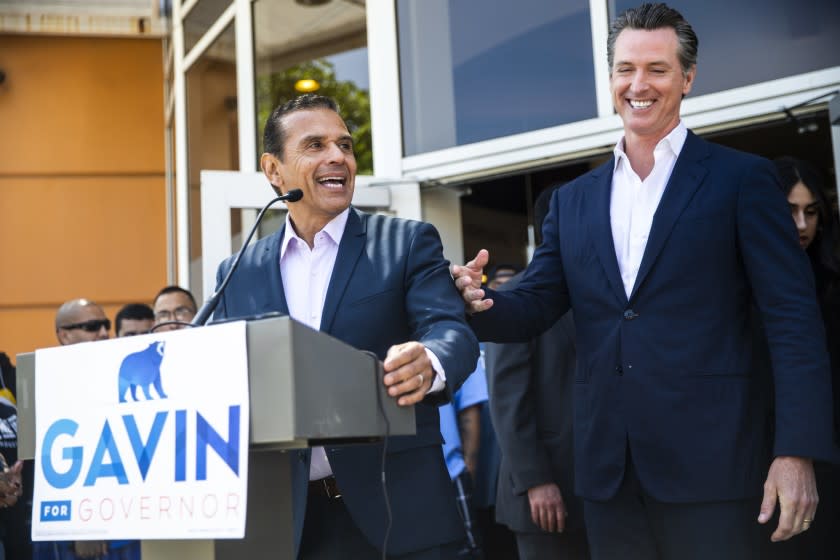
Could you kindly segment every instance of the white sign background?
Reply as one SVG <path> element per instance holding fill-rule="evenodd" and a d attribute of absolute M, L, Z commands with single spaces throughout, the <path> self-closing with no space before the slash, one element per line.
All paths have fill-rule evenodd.
<path fill-rule="evenodd" d="M 32 530 L 32 540 L 243 538 L 245 528 L 249 414 L 246 335 L 245 322 L 241 322 L 59 347 L 36 351 L 36 450 Z M 155 387 L 150 388 L 152 399 L 147 401 L 141 387 L 136 387 L 137 403 L 126 389 L 126 403 L 118 402 L 120 365 L 127 355 L 145 350 L 158 340 L 165 343 L 160 370 L 165 399 L 159 398 Z M 230 406 L 239 406 L 238 477 L 212 447 L 207 446 L 207 480 L 196 480 L 196 422 L 199 413 L 226 443 L 228 439 Z M 44 475 L 42 456 L 47 429 L 60 419 L 68 419 L 78 424 L 76 434 L 56 437 L 50 455 L 54 470 L 62 475 L 71 469 L 72 461 L 63 457 L 65 448 L 82 447 L 82 468 L 76 481 L 66 489 L 53 488 Z M 91 486 L 84 486 L 106 419 L 129 484 L 120 484 L 116 476 L 99 476 Z M 122 417 L 132 415 L 143 445 L 148 443 L 150 431 L 158 411 L 167 414 L 144 481 Z M 176 481 L 176 411 L 186 411 L 185 481 Z M 44 520 L 44 502 L 70 501 L 68 520 Z M 106 452 L 100 463 L 106 467 L 119 459 Z"/>

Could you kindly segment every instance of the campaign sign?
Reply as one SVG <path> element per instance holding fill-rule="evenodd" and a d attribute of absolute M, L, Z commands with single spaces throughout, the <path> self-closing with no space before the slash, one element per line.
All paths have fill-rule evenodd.
<path fill-rule="evenodd" d="M 245 530 L 249 415 L 246 336 L 245 322 L 234 323 L 38 350 L 35 355 L 36 445 L 32 540 L 186 539 L 243 538 Z"/>

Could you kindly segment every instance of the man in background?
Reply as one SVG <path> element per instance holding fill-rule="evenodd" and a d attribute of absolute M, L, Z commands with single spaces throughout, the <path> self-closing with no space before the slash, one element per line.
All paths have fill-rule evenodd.
<path fill-rule="evenodd" d="M 574 494 L 573 455 L 573 401 L 576 360 L 575 329 L 570 310 L 547 331 L 529 343 L 485 344 L 491 412 L 501 450 L 501 463 L 496 504 L 496 520 L 514 530 L 520 560 L 538 560 L 546 558 L 561 558 L 565 560 L 583 560 L 588 558 L 588 547 L 584 530 L 582 501 Z M 534 215 L 536 230 L 540 232 L 554 187 L 541 192 L 535 204 Z M 518 273 L 501 290 L 514 289 L 522 277 Z"/>
<path fill-rule="evenodd" d="M 153 307 L 155 326 L 162 325 L 154 330 L 160 332 L 184 328 L 193 318 L 197 311 L 196 302 L 191 292 L 176 285 L 171 285 L 162 289 L 155 298 Z"/>
<path fill-rule="evenodd" d="M 119 310 L 115 318 L 115 332 L 117 337 L 122 337 L 139 335 L 148 333 L 156 321 L 153 309 L 146 304 L 138 303 L 133 303 L 126 305 Z"/>
<path fill-rule="evenodd" d="M 84 298 L 78 298 L 66 302 L 60 306 L 56 314 L 55 321 L 56 336 L 61 345 L 75 344 L 76 343 L 108 339 L 111 323 L 100 306 L 94 302 Z"/>

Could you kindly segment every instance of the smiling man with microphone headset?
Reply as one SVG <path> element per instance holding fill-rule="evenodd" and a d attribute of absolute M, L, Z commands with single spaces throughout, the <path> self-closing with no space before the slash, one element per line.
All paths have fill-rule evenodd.
<path fill-rule="evenodd" d="M 289 454 L 295 493 L 307 498 L 294 503 L 295 547 L 298 558 L 381 558 L 385 546 L 389 559 L 455 558 L 463 534 L 454 496 L 442 456 L 437 406 L 449 398 L 474 368 L 479 354 L 476 340 L 463 318 L 461 299 L 451 279 L 437 230 L 429 224 L 365 213 L 351 207 L 356 169 L 352 138 L 332 99 L 307 93 L 276 108 L 266 123 L 261 169 L 279 196 L 300 188 L 303 197 L 289 196 L 287 218 L 283 228 L 243 250 L 237 273 L 228 276 L 235 259 L 228 259 L 219 267 L 215 319 L 251 316 L 280 311 L 311 327 L 327 333 L 359 349 L 373 352 L 382 360 L 388 394 L 402 406 L 415 405 L 417 435 L 390 439 L 386 456 L 387 499 L 382 489 L 382 444 L 349 445 L 336 452 L 324 446 Z M 222 294 L 222 279 L 230 282 Z"/>

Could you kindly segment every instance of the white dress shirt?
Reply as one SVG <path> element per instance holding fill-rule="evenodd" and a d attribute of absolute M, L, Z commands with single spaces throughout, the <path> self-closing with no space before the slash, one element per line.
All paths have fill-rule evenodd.
<path fill-rule="evenodd" d="M 290 317 L 316 330 L 320 329 L 323 308 L 339 247 L 349 215 L 348 208 L 332 220 L 314 236 L 314 246 L 310 249 L 306 241 L 299 237 L 292 226 L 290 216 L 286 216 L 286 226 L 280 250 L 279 263 L 284 291 Z M 316 480 L 333 475 L 324 447 L 313 447 L 309 476 L 310 480 Z M 429 349 L 425 350 L 437 375 L 429 392 L 440 391 L 445 385 L 445 374 L 438 359 Z"/>
<path fill-rule="evenodd" d="M 611 188 L 610 221 L 618 265 L 627 298 L 632 293 L 650 232 L 653 219 L 687 135 L 687 129 L 681 120 L 678 125 L 655 146 L 654 153 L 654 168 L 643 182 L 632 168 L 624 150 L 624 139 L 620 140 L 614 149 L 615 161 Z"/>

